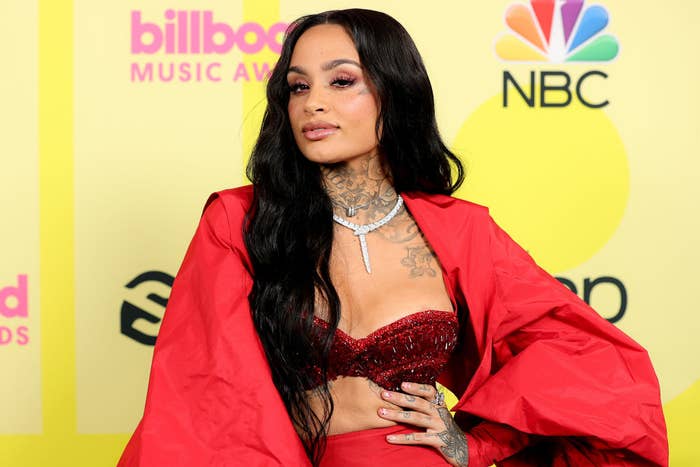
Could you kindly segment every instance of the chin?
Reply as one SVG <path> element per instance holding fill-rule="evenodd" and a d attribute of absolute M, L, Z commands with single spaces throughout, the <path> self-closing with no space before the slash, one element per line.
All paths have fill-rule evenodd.
<path fill-rule="evenodd" d="M 348 159 L 340 157 L 334 156 L 336 157 L 330 156 L 315 156 L 317 155 L 307 156 L 305 155 L 306 159 L 310 161 L 318 164 L 327 165 L 332 165 L 344 162 Z"/>
<path fill-rule="evenodd" d="M 371 148 L 366 152 L 354 153 L 342 152 L 337 150 L 333 150 L 331 147 L 323 148 L 319 147 L 311 148 L 305 147 L 307 148 L 299 149 L 307 160 L 320 164 L 336 164 L 351 161 L 371 154 Z"/>
<path fill-rule="evenodd" d="M 345 161 L 352 158 L 343 155 L 339 155 L 337 152 L 325 150 L 319 150 L 316 148 L 309 150 L 309 148 L 303 148 L 305 149 L 300 149 L 305 158 L 310 161 L 321 164 L 333 164 Z"/>

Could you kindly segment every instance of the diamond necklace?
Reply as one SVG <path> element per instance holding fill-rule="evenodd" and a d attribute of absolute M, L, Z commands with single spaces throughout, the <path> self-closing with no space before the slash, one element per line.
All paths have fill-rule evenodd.
<path fill-rule="evenodd" d="M 352 217 L 356 214 L 358 209 L 361 209 L 366 207 L 370 205 L 370 201 L 362 205 L 346 206 L 343 205 L 333 200 L 332 199 L 332 203 L 337 206 L 345 209 L 347 217 Z"/>
<path fill-rule="evenodd" d="M 397 194 L 397 200 L 395 205 L 389 213 L 382 218 L 374 222 L 366 224 L 356 224 L 348 221 L 334 214 L 333 215 L 334 221 L 352 230 L 353 230 L 354 235 L 359 237 L 360 244 L 363 260 L 367 273 L 371 273 L 371 269 L 366 241 L 366 235 L 370 232 L 382 226 L 391 220 L 399 211 L 403 203 L 403 200 L 400 194 Z"/>

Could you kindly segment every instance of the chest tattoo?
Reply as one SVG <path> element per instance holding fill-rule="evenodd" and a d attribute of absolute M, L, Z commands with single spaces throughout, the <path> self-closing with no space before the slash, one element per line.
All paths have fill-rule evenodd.
<path fill-rule="evenodd" d="M 435 266 L 436 262 L 430 249 L 425 246 L 417 246 L 415 247 L 406 247 L 406 255 L 401 260 L 401 264 L 409 269 L 410 277 L 414 278 L 424 276 L 435 277 L 437 273 Z"/>

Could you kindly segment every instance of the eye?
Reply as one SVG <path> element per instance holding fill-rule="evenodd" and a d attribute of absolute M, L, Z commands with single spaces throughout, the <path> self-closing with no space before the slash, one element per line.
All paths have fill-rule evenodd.
<path fill-rule="evenodd" d="M 355 78 L 348 76 L 340 76 L 331 81 L 334 86 L 343 88 L 352 86 L 355 82 Z"/>
<path fill-rule="evenodd" d="M 308 89 L 308 85 L 304 83 L 297 82 L 289 85 L 289 89 L 290 93 L 294 94 L 298 94 L 303 91 L 307 89 Z"/>

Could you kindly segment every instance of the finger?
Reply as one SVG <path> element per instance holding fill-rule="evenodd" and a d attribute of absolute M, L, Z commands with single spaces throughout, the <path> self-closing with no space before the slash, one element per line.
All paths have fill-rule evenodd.
<path fill-rule="evenodd" d="M 422 412 L 426 414 L 433 414 L 435 411 L 435 406 L 425 399 L 414 395 L 384 390 L 381 394 L 382 398 L 387 401 L 398 406 L 411 409 Z"/>
<path fill-rule="evenodd" d="M 388 420 L 392 420 L 401 423 L 405 423 L 428 429 L 442 429 L 442 420 L 437 416 L 433 416 L 418 412 L 412 411 L 393 410 L 385 408 L 381 408 L 377 411 L 381 417 Z"/>
<path fill-rule="evenodd" d="M 434 386 L 422 383 L 410 382 L 403 382 L 401 385 L 402 390 L 408 393 L 419 396 L 428 400 L 433 400 L 436 394 L 437 394 L 437 390 Z"/>
<path fill-rule="evenodd" d="M 437 447 L 441 442 L 435 433 L 415 432 L 412 433 L 389 435 L 386 438 L 389 443 L 394 444 L 412 444 L 425 445 Z"/>

